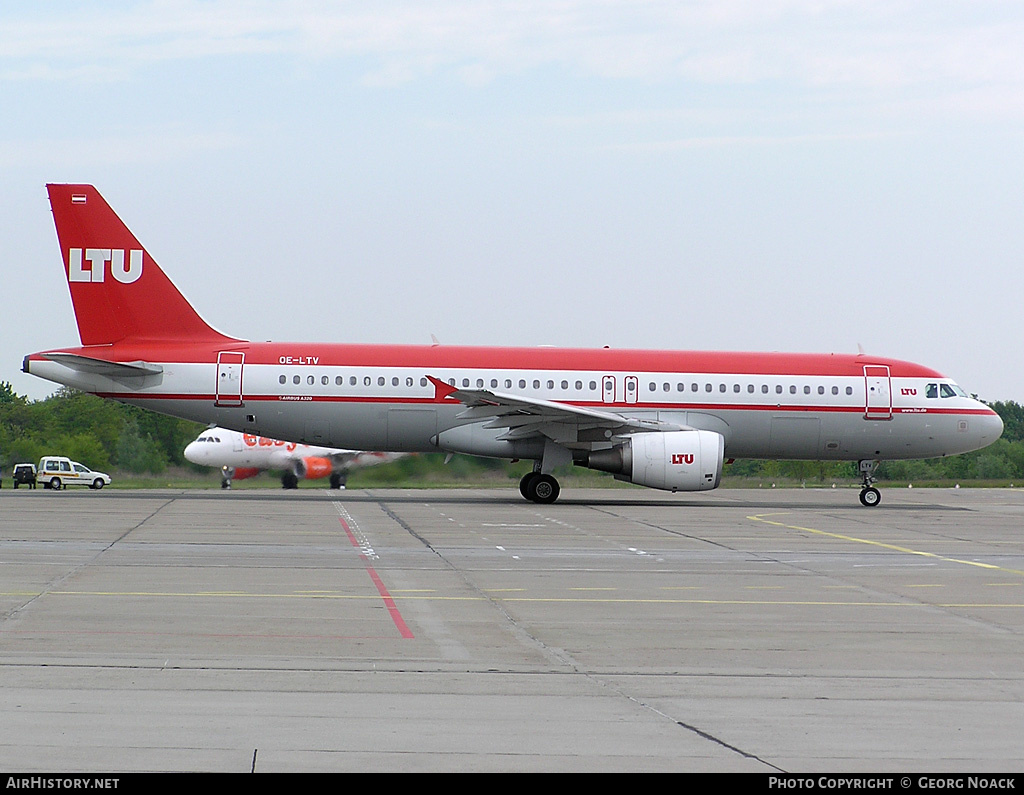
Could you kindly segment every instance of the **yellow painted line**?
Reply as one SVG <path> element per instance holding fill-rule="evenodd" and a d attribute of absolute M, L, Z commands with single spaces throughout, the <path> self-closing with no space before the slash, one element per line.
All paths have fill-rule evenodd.
<path fill-rule="evenodd" d="M 786 586 L 745 586 L 745 589 L 752 590 L 781 590 Z"/>
<path fill-rule="evenodd" d="M 927 603 L 809 600 L 761 600 L 713 599 L 632 598 L 535 597 L 504 597 L 500 601 L 517 602 L 580 604 L 648 604 L 729 606 L 758 606 L 879 607 L 918 608 L 927 607 L 1024 608 L 1024 603 Z M 224 598 L 285 599 L 358 600 L 379 601 L 379 594 L 355 595 L 296 593 L 258 593 L 196 592 L 192 593 L 131 591 L 127 592 L 97 591 L 51 591 L 44 594 L 25 594 L 35 596 L 55 596 L 181 598 Z M 403 600 L 482 602 L 488 598 L 480 596 L 453 596 L 424 595 L 395 597 L 396 601 Z"/>
<path fill-rule="evenodd" d="M 777 516 L 786 514 L 765 514 L 745 517 L 753 521 L 757 521 L 776 526 L 851 542 L 865 544 L 903 553 L 970 566 L 1004 572 L 1024 576 L 1024 571 L 1006 568 L 996 565 L 948 557 L 932 553 L 872 540 L 810 528 L 782 523 L 763 518 L 769 516 Z"/>
<path fill-rule="evenodd" d="M 947 587 L 943 584 L 904 584 L 904 587 L 911 588 L 936 588 Z"/>

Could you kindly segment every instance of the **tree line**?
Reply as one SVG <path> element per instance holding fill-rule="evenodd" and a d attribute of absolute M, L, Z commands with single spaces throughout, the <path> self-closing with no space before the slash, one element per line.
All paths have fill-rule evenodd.
<path fill-rule="evenodd" d="M 98 470 L 158 474 L 170 466 L 190 466 L 183 458 L 183 449 L 206 426 L 89 395 L 66 387 L 42 400 L 32 401 L 14 392 L 9 382 L 0 382 L 0 466 L 7 468 L 18 462 L 38 462 L 44 455 L 65 455 Z M 1004 421 L 1004 434 L 995 444 L 976 452 L 936 459 L 881 462 L 875 475 L 880 480 L 911 482 L 977 480 L 1024 480 L 1024 406 L 1013 401 L 989 403 Z M 785 478 L 805 481 L 858 480 L 855 462 L 737 460 L 726 466 L 725 475 L 753 478 Z M 391 474 L 380 472 L 379 477 L 405 477 L 423 475 L 423 467 L 441 466 L 442 456 L 428 456 L 398 463 Z M 457 465 L 469 478 L 473 471 L 490 472 L 516 466 L 492 460 L 472 461 L 460 456 Z"/>
<path fill-rule="evenodd" d="M 184 465 L 183 450 L 205 426 L 199 423 L 173 418 L 142 409 L 103 399 L 65 387 L 42 400 L 32 401 L 15 393 L 8 382 L 0 382 L 0 465 L 7 467 L 20 462 L 36 463 L 45 455 L 65 455 L 95 470 L 137 473 L 160 473 L 170 465 Z"/>

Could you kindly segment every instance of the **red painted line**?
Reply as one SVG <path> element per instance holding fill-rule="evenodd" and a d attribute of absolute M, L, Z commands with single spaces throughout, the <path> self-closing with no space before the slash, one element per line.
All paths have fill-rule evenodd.
<path fill-rule="evenodd" d="M 360 556 L 366 563 L 366 570 L 377 589 L 395 625 L 403 639 L 413 639 L 414 635 L 405 622 L 397 606 L 383 582 L 373 567 L 369 565 L 367 557 L 361 552 Z M 359 549 L 360 545 L 344 518 L 339 516 L 339 520 L 353 547 Z"/>

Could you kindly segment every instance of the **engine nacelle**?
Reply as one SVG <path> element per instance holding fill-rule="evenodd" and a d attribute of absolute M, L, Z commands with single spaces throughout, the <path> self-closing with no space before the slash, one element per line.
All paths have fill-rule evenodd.
<path fill-rule="evenodd" d="M 260 469 L 248 467 L 230 467 L 226 466 L 222 468 L 222 476 L 228 480 L 241 480 L 257 476 L 261 471 Z"/>
<path fill-rule="evenodd" d="M 327 477 L 333 474 L 335 470 L 332 460 L 327 457 L 310 456 L 305 458 L 299 459 L 294 462 L 294 473 L 298 478 L 305 479 L 319 479 Z"/>
<path fill-rule="evenodd" d="M 724 436 L 712 431 L 689 430 L 683 431 L 638 433 L 627 436 L 623 444 L 610 449 L 591 452 L 575 462 L 588 467 L 613 473 L 619 479 L 654 488 L 672 491 L 700 491 L 715 489 L 720 484 L 724 455 Z"/>

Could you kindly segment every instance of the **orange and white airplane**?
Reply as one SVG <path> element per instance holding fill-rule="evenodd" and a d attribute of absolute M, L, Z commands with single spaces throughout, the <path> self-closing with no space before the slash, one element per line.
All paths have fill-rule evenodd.
<path fill-rule="evenodd" d="M 23 371 L 100 396 L 248 433 L 343 448 L 405 452 L 443 451 L 535 461 L 519 487 L 527 500 L 552 503 L 560 492 L 553 471 L 568 463 L 609 472 L 621 480 L 669 491 L 701 491 L 718 487 L 725 458 L 857 460 L 863 481 L 861 503 L 875 506 L 881 498 L 871 476 L 879 460 L 939 457 L 983 448 L 999 438 L 1004 424 L 992 410 L 935 370 L 916 364 L 868 355 L 693 352 L 251 342 L 217 332 L 201 318 L 92 185 L 47 186 L 82 345 L 27 355 Z"/>
<path fill-rule="evenodd" d="M 394 461 L 405 454 L 345 450 L 290 442 L 239 432 L 224 428 L 212 427 L 203 432 L 183 450 L 185 458 L 195 464 L 220 467 L 222 472 L 222 488 L 230 488 L 232 481 L 246 479 L 268 470 L 282 470 L 282 486 L 287 489 L 296 489 L 300 480 L 329 478 L 330 487 L 334 489 L 344 488 L 348 474 L 352 470 Z"/>

